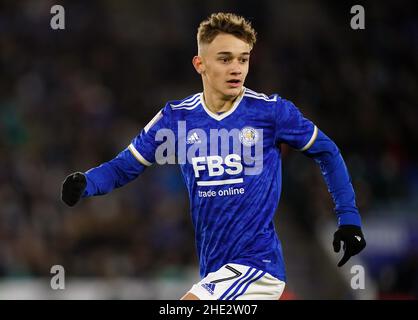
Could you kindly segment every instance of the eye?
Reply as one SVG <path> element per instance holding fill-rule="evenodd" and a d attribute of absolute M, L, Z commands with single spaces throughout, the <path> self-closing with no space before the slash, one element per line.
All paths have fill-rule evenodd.
<path fill-rule="evenodd" d="M 247 58 L 241 58 L 240 61 L 241 63 L 245 63 L 249 61 L 249 59 Z"/>

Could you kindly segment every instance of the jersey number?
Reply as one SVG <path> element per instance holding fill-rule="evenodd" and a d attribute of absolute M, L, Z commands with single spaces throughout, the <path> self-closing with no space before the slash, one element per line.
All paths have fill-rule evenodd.
<path fill-rule="evenodd" d="M 242 273 L 232 267 L 228 265 L 226 265 L 225 268 L 226 268 L 234 273 L 234 276 L 229 277 L 225 278 L 223 278 L 211 281 L 210 283 L 219 283 L 225 281 L 231 280 L 241 276 L 242 274 Z"/>

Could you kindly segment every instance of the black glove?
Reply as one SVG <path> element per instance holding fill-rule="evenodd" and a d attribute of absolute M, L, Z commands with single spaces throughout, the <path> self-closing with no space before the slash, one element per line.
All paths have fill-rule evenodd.
<path fill-rule="evenodd" d="M 63 202 L 72 207 L 78 202 L 85 189 L 87 185 L 87 181 L 85 175 L 80 172 L 75 172 L 66 177 L 62 185 L 61 198 Z"/>
<path fill-rule="evenodd" d="M 338 263 L 338 267 L 340 267 L 346 263 L 350 258 L 350 257 L 355 255 L 362 251 L 365 248 L 366 244 L 361 228 L 357 226 L 353 225 L 342 225 L 334 234 L 333 246 L 335 252 L 339 252 L 341 247 L 341 240 L 344 244 L 343 246 L 344 254 L 342 258 Z"/>

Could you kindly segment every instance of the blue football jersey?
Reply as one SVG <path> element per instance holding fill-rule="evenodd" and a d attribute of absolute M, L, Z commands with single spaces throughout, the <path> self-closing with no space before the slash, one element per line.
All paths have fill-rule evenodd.
<path fill-rule="evenodd" d="M 196 242 L 202 277 L 228 263 L 238 263 L 258 268 L 267 272 L 285 282 L 285 270 L 281 245 L 274 226 L 273 219 L 279 200 L 281 189 L 281 161 L 279 143 L 286 143 L 297 149 L 306 149 L 314 141 L 317 130 L 314 124 L 305 118 L 292 103 L 276 95 L 269 97 L 246 88 L 228 112 L 215 114 L 209 110 L 205 104 L 202 93 L 196 94 L 181 101 L 171 101 L 165 106 L 132 143 L 129 148 L 143 164 L 149 165 L 160 160 L 157 154 L 163 154 L 165 148 L 166 162 L 169 162 L 169 153 L 174 153 L 175 161 L 180 164 L 182 173 L 189 193 L 192 219 L 195 230 Z M 170 144 L 157 153 L 157 148 L 171 139 Z M 170 130 L 158 138 L 158 133 L 166 128 Z M 168 137 L 171 130 L 173 137 Z"/>
<path fill-rule="evenodd" d="M 217 114 L 211 112 L 205 104 L 203 94 L 199 93 L 179 101 L 170 101 L 156 115 L 126 149 L 114 159 L 86 172 L 88 184 L 84 196 L 104 194 L 136 178 L 146 167 L 156 163 L 163 164 L 168 163 L 179 164 L 189 194 L 191 215 L 194 228 L 201 278 L 228 263 L 238 263 L 263 270 L 281 280 L 286 281 L 285 268 L 280 240 L 275 229 L 273 219 L 281 194 L 281 143 L 287 144 L 317 161 L 336 206 L 338 225 L 347 224 L 361 225 L 350 178 L 345 165 L 336 145 L 297 109 L 293 103 L 276 95 L 267 96 L 245 88 L 228 112 Z"/>

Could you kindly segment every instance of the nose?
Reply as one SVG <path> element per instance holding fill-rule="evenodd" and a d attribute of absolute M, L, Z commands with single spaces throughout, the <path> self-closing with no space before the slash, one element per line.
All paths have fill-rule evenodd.
<path fill-rule="evenodd" d="M 242 71 L 237 69 L 235 69 L 231 71 L 231 75 L 236 76 L 238 76 L 242 74 Z"/>
<path fill-rule="evenodd" d="M 234 61 L 231 65 L 230 74 L 236 76 L 238 76 L 242 74 L 242 67 L 239 62 L 240 61 L 235 60 Z"/>

